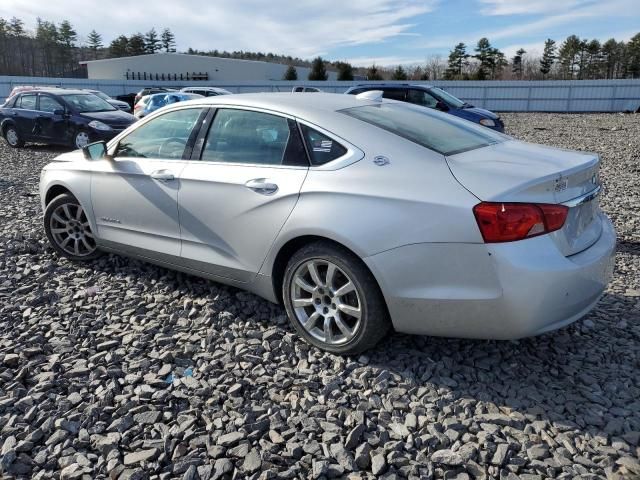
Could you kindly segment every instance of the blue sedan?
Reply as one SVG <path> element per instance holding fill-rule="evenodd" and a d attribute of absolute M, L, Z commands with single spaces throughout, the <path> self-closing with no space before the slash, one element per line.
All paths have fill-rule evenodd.
<path fill-rule="evenodd" d="M 204 97 L 198 94 L 178 92 L 172 92 L 168 93 L 164 92 L 151 95 L 147 98 L 143 111 L 140 115 L 140 117 L 144 117 L 157 110 L 167 105 L 189 100 L 200 98 Z"/>
<path fill-rule="evenodd" d="M 378 90 L 383 91 L 384 98 L 407 102 L 439 110 L 484 126 L 500 132 L 504 132 L 504 124 L 498 115 L 488 110 L 475 107 L 437 87 L 424 85 L 396 84 L 373 84 L 353 86 L 344 93 L 356 95 L 367 91 Z"/>

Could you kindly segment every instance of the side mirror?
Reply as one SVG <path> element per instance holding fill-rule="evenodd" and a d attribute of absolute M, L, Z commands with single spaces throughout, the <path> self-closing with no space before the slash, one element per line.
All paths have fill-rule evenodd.
<path fill-rule="evenodd" d="M 86 160 L 97 160 L 108 157 L 107 152 L 107 144 L 103 141 L 100 141 L 89 144 L 82 148 L 83 154 Z"/>
<path fill-rule="evenodd" d="M 65 110 L 63 109 L 55 109 L 53 112 L 54 115 L 59 116 L 66 116 L 67 114 Z"/>
<path fill-rule="evenodd" d="M 448 111 L 449 109 L 449 108 L 444 102 L 440 101 L 438 101 L 436 105 L 436 109 L 442 111 Z"/>

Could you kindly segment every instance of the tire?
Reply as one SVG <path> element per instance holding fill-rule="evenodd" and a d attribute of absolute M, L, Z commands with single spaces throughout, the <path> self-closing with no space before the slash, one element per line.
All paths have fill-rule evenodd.
<path fill-rule="evenodd" d="M 390 324 L 388 312 L 380 289 L 372 274 L 360 259 L 347 250 L 330 242 L 320 241 L 305 245 L 291 257 L 285 270 L 283 284 L 283 299 L 288 316 L 295 330 L 309 343 L 323 350 L 340 355 L 355 355 L 374 347 L 389 331 Z"/>
<path fill-rule="evenodd" d="M 90 143 L 89 133 L 85 130 L 78 130 L 74 136 L 73 141 L 73 146 L 78 149 L 80 149 Z"/>
<path fill-rule="evenodd" d="M 24 147 L 25 143 L 14 125 L 10 124 L 4 128 L 3 133 L 5 140 L 10 147 L 15 148 L 19 148 Z"/>
<path fill-rule="evenodd" d="M 78 201 L 73 195 L 66 193 L 56 197 L 46 206 L 44 214 L 44 226 L 47 237 L 51 245 L 58 255 L 66 257 L 74 261 L 89 261 L 99 257 L 102 253 L 97 247 L 95 239 L 84 210 Z"/>

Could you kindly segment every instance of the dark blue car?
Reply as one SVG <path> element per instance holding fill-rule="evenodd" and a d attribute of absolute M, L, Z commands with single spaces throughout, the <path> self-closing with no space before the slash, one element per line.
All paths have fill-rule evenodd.
<path fill-rule="evenodd" d="M 101 140 L 108 141 L 124 130 L 136 120 L 134 116 L 117 109 L 104 100 L 87 91 L 52 88 L 53 89 L 40 89 L 21 92 L 9 98 L 0 108 L 0 131 L 9 145 L 15 148 L 22 147 L 27 142 L 64 145 L 80 149 L 89 143 Z"/>
<path fill-rule="evenodd" d="M 395 84 L 372 84 L 355 86 L 346 91 L 347 94 L 359 94 L 367 91 L 382 90 L 384 98 L 407 102 L 443 111 L 456 116 L 504 133 L 504 125 L 499 116 L 488 110 L 477 108 L 459 99 L 445 91 L 437 87 L 421 85 Z"/>

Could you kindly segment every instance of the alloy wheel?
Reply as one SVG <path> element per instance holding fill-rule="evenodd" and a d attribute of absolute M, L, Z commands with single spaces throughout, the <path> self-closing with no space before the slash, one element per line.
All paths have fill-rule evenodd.
<path fill-rule="evenodd" d="M 330 261 L 319 259 L 313 259 L 302 263 L 293 274 L 290 292 L 291 301 L 296 319 L 308 333 L 316 339 L 329 345 L 340 345 L 349 342 L 358 332 L 361 325 L 362 315 L 362 303 L 355 285 L 347 273 Z"/>
<path fill-rule="evenodd" d="M 89 144 L 89 137 L 87 133 L 83 131 L 81 131 L 76 134 L 75 140 L 76 148 L 80 149 L 84 147 L 88 144 Z"/>
<path fill-rule="evenodd" d="M 63 203 L 56 208 L 51 216 L 49 225 L 51 234 L 58 247 L 68 254 L 78 257 L 84 257 L 93 254 L 96 250 L 96 243 L 87 218 L 81 206 L 77 204 L 67 203 Z"/>
<path fill-rule="evenodd" d="M 11 146 L 15 146 L 19 143 L 19 138 L 16 130 L 12 128 L 9 128 L 6 132 L 6 138 L 8 142 Z"/>

